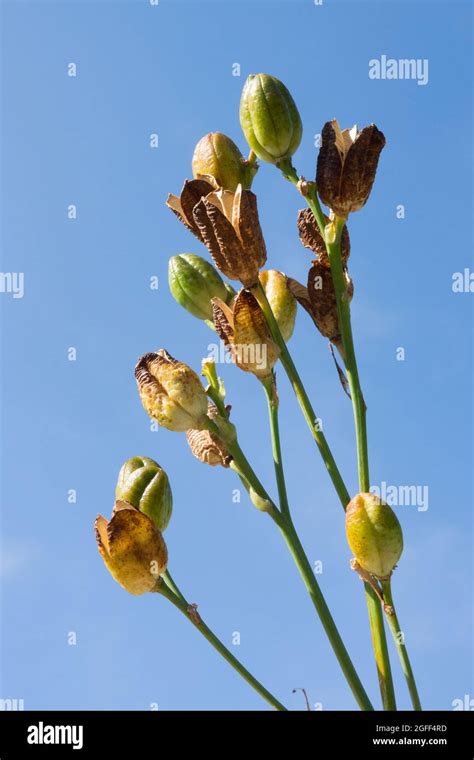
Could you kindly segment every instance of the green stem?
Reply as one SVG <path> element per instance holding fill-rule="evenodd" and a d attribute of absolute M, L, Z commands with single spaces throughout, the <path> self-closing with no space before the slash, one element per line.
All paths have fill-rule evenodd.
<path fill-rule="evenodd" d="M 273 457 L 281 511 L 281 516 L 272 517 L 279 527 L 297 566 L 330 641 L 339 636 L 338 632 L 319 586 L 315 581 L 314 574 L 305 553 L 293 524 L 287 494 L 281 449 L 278 413 L 279 403 L 275 376 L 273 372 L 270 376 L 262 381 L 268 404 Z M 345 648 L 339 652 L 338 659 L 347 678 L 358 678 Z M 362 709 L 373 709 L 365 704 L 359 703 Z"/>
<path fill-rule="evenodd" d="M 342 231 L 346 219 L 335 218 L 335 237 L 333 242 L 326 242 L 338 310 L 339 326 L 344 347 L 344 357 L 347 376 L 353 408 L 356 436 L 358 460 L 359 486 L 361 492 L 368 492 L 370 487 L 367 434 L 366 415 L 366 407 L 361 388 L 355 351 L 352 331 L 350 307 L 350 300 L 347 293 L 347 283 L 344 275 L 341 256 L 340 243 Z"/>
<path fill-rule="evenodd" d="M 273 371 L 270 376 L 262 381 L 268 405 L 269 418 L 272 446 L 272 451 L 281 512 L 286 518 L 290 518 L 290 509 L 288 499 L 282 460 L 281 445 L 279 430 L 279 417 L 278 412 L 279 406 L 279 402 L 276 383 Z"/>
<path fill-rule="evenodd" d="M 317 445 L 342 505 L 345 510 L 350 500 L 350 496 L 325 437 L 316 424 L 317 417 L 280 331 L 279 327 L 267 298 L 263 287 L 259 283 L 254 290 L 255 295 L 263 311 L 270 329 L 273 339 L 280 348 L 280 359 L 283 365 L 313 437 Z M 364 585 L 377 672 L 383 705 L 386 710 L 396 710 L 396 704 L 382 610 L 369 584 Z"/>
<path fill-rule="evenodd" d="M 277 525 L 288 547 L 326 633 L 338 661 L 354 696 L 361 710 L 373 710 L 373 707 L 355 669 L 339 633 L 300 541 L 290 517 L 283 515 L 273 502 L 243 453 L 237 441 L 226 441 L 226 446 L 233 459 L 233 468 L 239 475 L 244 486 L 248 490 L 253 501 L 252 491 L 257 494 L 267 506 L 265 510 Z M 219 430 L 213 421 L 208 421 L 208 429 L 219 435 Z"/>
<path fill-rule="evenodd" d="M 274 340 L 280 349 L 280 358 L 294 391 L 314 440 L 318 447 L 331 479 L 342 504 L 345 509 L 350 500 L 350 496 L 348 492 L 323 432 L 319 429 L 318 418 L 312 406 L 303 384 L 281 333 L 263 287 L 260 283 L 252 290 L 265 316 Z"/>
<path fill-rule="evenodd" d="M 396 712 L 397 708 L 385 628 L 384 627 L 384 618 L 380 601 L 376 594 L 369 584 L 365 582 L 364 587 L 375 660 L 380 693 L 384 710 Z"/>
<path fill-rule="evenodd" d="M 172 603 L 195 627 L 204 637 L 241 676 L 248 683 L 271 705 L 277 710 L 282 711 L 288 710 L 256 679 L 224 645 L 220 640 L 202 620 L 195 607 L 187 602 L 180 592 L 176 593 L 166 581 L 159 584 L 157 591 Z M 172 578 L 168 575 L 168 581 Z"/>
<path fill-rule="evenodd" d="M 278 526 L 302 578 L 341 668 L 356 700 L 361 710 L 370 711 L 374 708 L 359 678 L 334 621 L 297 533 L 290 518 L 286 518 L 280 513 L 274 513 L 270 515 Z"/>
<path fill-rule="evenodd" d="M 187 603 L 184 596 L 174 581 L 171 575 L 167 569 L 161 577 L 171 591 L 175 593 L 183 602 Z"/>
<path fill-rule="evenodd" d="M 350 305 L 350 300 L 347 293 L 347 283 L 344 276 L 341 254 L 341 237 L 345 219 L 335 218 L 334 239 L 330 241 L 325 237 L 338 311 L 339 327 L 344 348 L 344 359 L 353 410 L 356 438 L 359 485 L 360 492 L 368 492 L 370 488 L 367 427 L 366 420 L 366 407 L 362 392 L 359 376 L 352 331 Z M 379 603 L 376 599 L 372 589 L 370 600 L 367 592 L 367 601 L 371 623 L 372 634 L 382 699 L 385 710 L 396 710 L 396 702 L 382 611 Z M 320 208 L 315 189 L 310 195 L 308 201 L 312 210 L 315 205 Z"/>
<path fill-rule="evenodd" d="M 381 582 L 385 604 L 387 608 L 386 615 L 393 636 L 409 691 L 414 711 L 421 711 L 422 708 L 414 676 L 405 643 L 393 602 L 391 587 L 391 579 Z"/>

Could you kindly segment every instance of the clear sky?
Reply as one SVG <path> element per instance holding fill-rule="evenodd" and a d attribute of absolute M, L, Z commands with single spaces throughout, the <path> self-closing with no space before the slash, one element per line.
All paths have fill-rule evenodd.
<path fill-rule="evenodd" d="M 138 454 L 156 458 L 169 474 L 176 504 L 167 535 L 171 572 L 206 620 L 231 648 L 234 632 L 241 634 L 234 651 L 289 708 L 304 709 L 300 686 L 325 709 L 353 709 L 355 705 L 292 562 L 270 520 L 243 500 L 233 504 L 233 490 L 240 485 L 231 472 L 204 466 L 191 456 L 183 434 L 151 429 L 136 392 L 133 370 L 138 355 L 162 347 L 197 369 L 215 336 L 174 302 L 167 288 L 167 258 L 179 252 L 207 253 L 163 205 L 167 194 L 181 190 L 196 141 L 208 131 L 224 131 L 246 150 L 238 119 L 239 95 L 247 74 L 265 71 L 282 79 L 293 93 L 304 122 L 304 137 L 294 162 L 299 172 L 313 177 L 317 150 L 313 141 L 325 121 L 336 116 L 344 126 L 376 124 L 388 138 L 369 204 L 351 218 L 354 330 L 368 412 L 372 484 L 427 487 L 428 502 L 395 507 L 405 534 L 405 550 L 394 578 L 394 592 L 425 708 L 452 709 L 453 700 L 472 696 L 472 380 L 471 293 L 452 291 L 453 274 L 471 266 L 469 233 L 471 150 L 470 4 L 466 2 L 256 2 L 81 2 L 3 2 L 2 272 L 24 272 L 24 298 L 3 292 L 2 436 L 1 698 L 23 699 L 25 708 L 160 709 L 266 709 L 266 705 L 219 657 L 175 609 L 155 595 L 132 598 L 107 574 L 95 545 L 93 523 L 97 513 L 110 514 L 118 470 L 125 459 Z M 320 583 L 363 681 L 378 705 L 378 694 L 362 585 L 350 570 L 342 511 L 283 372 L 279 371 L 284 456 L 294 517 L 310 560 L 323 562 Z M 290 346 L 351 492 L 358 491 L 351 407 L 340 387 L 326 343 L 301 311 Z M 294 222 L 302 201 L 272 166 L 262 165 L 255 183 L 271 266 L 304 281 L 312 256 L 299 243 Z M 263 394 L 253 376 L 229 365 L 221 366 L 242 445 L 267 487 L 275 493 Z M 428 59 L 428 81 L 369 79 L 370 59 Z M 400 707 L 410 707 L 394 648 L 390 647 Z M 159 134 L 159 148 L 150 148 L 150 134 Z M 158 291 L 149 289 L 152 276 L 160 278 Z M 69 205 L 76 205 L 77 219 L 68 219 Z M 70 489 L 77 491 L 76 504 L 67 501 Z M 76 77 L 68 76 L 68 64 L 76 63 Z M 68 349 L 76 349 L 76 361 L 68 361 Z"/>

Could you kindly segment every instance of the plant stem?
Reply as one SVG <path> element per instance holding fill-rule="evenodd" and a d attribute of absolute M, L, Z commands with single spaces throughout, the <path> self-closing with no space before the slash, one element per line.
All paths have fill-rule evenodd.
<path fill-rule="evenodd" d="M 287 544 L 325 629 L 330 641 L 339 636 L 338 632 L 319 586 L 315 580 L 313 571 L 302 546 L 293 523 L 291 516 L 286 487 L 281 449 L 278 414 L 279 402 L 274 372 L 262 382 L 268 403 L 272 448 L 281 512 L 281 517 L 277 515 L 272 517 L 277 524 Z M 345 650 L 337 657 L 346 676 L 358 677 Z M 364 706 L 359 702 L 362 709 L 373 709 Z"/>
<path fill-rule="evenodd" d="M 369 619 L 370 628 L 375 661 L 380 692 L 383 706 L 385 711 L 396 711 L 397 708 L 385 628 L 384 627 L 384 617 L 380 601 L 374 591 L 368 583 L 364 582 L 364 588 Z"/>
<path fill-rule="evenodd" d="M 280 358 L 294 391 L 312 435 L 317 445 L 342 505 L 345 510 L 350 500 L 350 496 L 338 468 L 323 432 L 319 430 L 316 424 L 317 417 L 280 331 L 279 327 L 267 298 L 263 287 L 259 283 L 254 290 L 255 295 L 263 311 L 270 329 L 273 339 L 280 348 Z M 383 704 L 386 710 L 396 710 L 396 704 L 382 610 L 380 604 L 369 584 L 364 583 L 372 639 L 380 690 Z"/>
<path fill-rule="evenodd" d="M 238 660 L 225 646 L 204 622 L 199 615 L 195 606 L 188 603 L 180 592 L 176 593 L 169 585 L 169 580 L 174 587 L 175 585 L 168 573 L 168 578 L 159 584 L 157 591 L 172 603 L 195 627 L 204 637 L 245 680 L 271 705 L 277 710 L 282 711 L 287 710 Z"/>
<path fill-rule="evenodd" d="M 281 342 L 285 348 L 280 357 L 312 434 L 317 444 L 342 505 L 345 511 L 350 498 L 323 434 L 316 438 L 313 420 L 316 418 L 301 381 L 281 335 L 279 328 L 264 292 L 258 301 L 266 316 L 273 338 L 282 349 Z M 397 710 L 382 610 L 376 595 L 368 583 L 364 583 L 364 587 L 378 679 L 384 710 Z M 359 396 L 353 392 L 353 388 L 350 384 L 352 401 L 357 397 L 357 415 L 354 407 L 354 415 L 356 419 L 357 431 L 359 474 L 365 487 L 360 490 L 369 490 L 369 475 L 367 449 L 367 435 L 365 419 L 365 404 L 361 391 Z M 315 183 L 308 182 L 303 193 L 298 175 L 290 160 L 279 166 L 284 177 L 292 183 L 301 192 L 313 214 L 324 240 L 325 236 L 326 218 L 320 205 Z M 357 364 L 355 364 L 355 376 L 348 371 L 349 385 L 355 378 L 359 382 Z M 365 445 L 362 439 L 365 431 Z M 353 350 L 353 359 L 355 363 L 355 354 Z M 341 274 L 343 281 L 342 266 L 341 262 Z M 351 329 L 351 339 L 353 348 L 352 333 Z"/>
<path fill-rule="evenodd" d="M 300 541 L 290 517 L 284 516 L 273 502 L 243 453 L 237 441 L 226 441 L 226 445 L 233 458 L 233 469 L 237 471 L 244 486 L 249 492 L 252 499 L 252 489 L 269 506 L 264 509 L 277 525 L 287 545 L 308 592 L 338 661 L 354 696 L 361 710 L 373 710 L 373 707 L 356 671 L 339 633 Z M 210 420 L 207 427 L 218 435 L 220 429 Z"/>
<path fill-rule="evenodd" d="M 290 509 L 288 499 L 282 460 L 281 445 L 279 430 L 279 418 L 278 414 L 279 402 L 274 372 L 270 376 L 262 381 L 263 386 L 267 400 L 272 446 L 272 451 L 281 512 L 286 518 L 290 518 Z"/>
<path fill-rule="evenodd" d="M 347 283 L 345 279 L 342 264 L 340 245 L 342 230 L 345 224 L 345 219 L 335 218 L 335 237 L 333 242 L 326 242 L 332 277 L 338 310 L 339 326 L 344 347 L 346 372 L 352 401 L 356 435 L 358 462 L 359 484 L 360 492 L 368 492 L 370 487 L 366 416 L 366 407 L 361 388 L 354 345 L 351 322 L 350 301 L 347 292 Z"/>
<path fill-rule="evenodd" d="M 167 569 L 161 577 L 166 584 L 181 600 L 187 604 L 186 600 L 184 596 L 174 581 L 171 575 Z"/>
<path fill-rule="evenodd" d="M 302 578 L 341 668 L 356 700 L 361 710 L 372 711 L 373 707 L 355 669 L 337 628 L 304 550 L 292 521 L 289 517 L 285 518 L 281 513 L 272 513 L 271 517 L 278 526 Z"/>
<path fill-rule="evenodd" d="M 265 316 L 274 340 L 280 349 L 280 358 L 294 391 L 312 435 L 318 447 L 331 479 L 342 504 L 345 509 L 350 500 L 350 496 L 348 492 L 323 432 L 319 429 L 318 418 L 312 406 L 303 384 L 278 326 L 263 286 L 259 283 L 253 291 Z"/>
<path fill-rule="evenodd" d="M 422 708 L 414 676 L 405 643 L 393 602 L 391 587 L 391 579 L 381 582 L 385 604 L 389 608 L 386 613 L 386 616 L 393 636 L 409 691 L 414 711 L 421 711 Z"/>
<path fill-rule="evenodd" d="M 356 357 L 351 323 L 350 300 L 347 293 L 347 285 L 344 275 L 341 254 L 341 235 L 346 220 L 336 217 L 334 223 L 334 231 L 333 240 L 328 240 L 327 234 L 325 238 L 338 310 L 339 327 L 344 348 L 344 359 L 353 410 L 356 438 L 359 485 L 360 492 L 368 492 L 370 488 L 367 429 L 366 420 L 366 407 L 361 388 Z M 385 710 L 397 710 L 389 656 L 381 607 L 372 589 L 366 596 L 368 606 L 382 699 Z M 311 199 L 312 207 L 316 204 L 320 208 L 315 189 L 310 193 L 308 204 Z"/>

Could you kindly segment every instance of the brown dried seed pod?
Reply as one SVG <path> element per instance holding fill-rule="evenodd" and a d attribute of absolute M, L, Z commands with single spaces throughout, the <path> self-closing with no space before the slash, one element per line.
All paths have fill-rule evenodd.
<path fill-rule="evenodd" d="M 322 141 L 317 163 L 317 173 L 316 180 L 319 194 L 323 202 L 338 216 L 346 218 L 349 213 L 359 210 L 366 203 L 374 181 L 380 154 L 385 144 L 385 138 L 382 132 L 373 124 L 358 132 L 356 127 L 342 130 L 335 119 L 325 124 L 322 131 Z"/>
<path fill-rule="evenodd" d="M 256 197 L 251 191 L 245 191 L 240 184 L 235 193 L 224 190 L 212 192 L 200 200 L 193 210 L 194 220 L 198 227 L 202 238 L 219 270 L 230 279 L 239 280 L 246 288 L 256 284 L 259 270 L 266 262 L 266 249 L 259 221 Z"/>
<path fill-rule="evenodd" d="M 298 211 L 297 223 L 300 239 L 304 247 L 308 248 L 317 255 L 319 261 L 329 267 L 329 262 L 325 243 L 315 218 L 310 208 L 305 208 Z M 350 253 L 350 240 L 347 225 L 344 225 L 341 237 L 341 258 L 344 266 L 346 266 Z M 325 216 L 326 223 L 330 222 L 329 217 Z"/>
<path fill-rule="evenodd" d="M 268 377 L 279 356 L 279 349 L 273 340 L 264 316 L 254 296 L 246 290 L 241 290 L 228 307 L 218 298 L 212 299 L 213 309 L 213 320 L 217 333 L 231 353 L 234 361 L 238 366 L 245 371 L 251 372 L 260 378 Z"/>
<path fill-rule="evenodd" d="M 187 431 L 186 437 L 193 455 L 202 462 L 211 466 L 216 466 L 220 465 L 226 468 L 229 467 L 232 457 L 228 452 L 223 441 L 216 435 L 212 432 L 207 430 L 198 430 L 192 429 Z M 214 404 L 210 403 L 208 407 L 208 415 L 212 420 L 217 416 L 218 412 Z"/>
<path fill-rule="evenodd" d="M 308 274 L 308 284 L 307 289 L 308 295 L 311 305 L 311 310 L 315 323 L 322 335 L 330 340 L 333 344 L 340 345 L 341 339 L 336 298 L 330 269 L 321 262 L 314 262 Z M 348 286 L 348 296 L 352 299 L 353 291 L 353 285 L 352 281 L 346 274 Z"/>

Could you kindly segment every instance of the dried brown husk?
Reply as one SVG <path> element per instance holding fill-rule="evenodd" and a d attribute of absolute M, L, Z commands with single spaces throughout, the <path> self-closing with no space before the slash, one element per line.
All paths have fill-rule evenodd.
<path fill-rule="evenodd" d="M 238 280 L 246 287 L 252 287 L 257 282 L 259 270 L 264 266 L 266 259 L 266 248 L 259 220 L 256 197 L 251 191 L 243 190 L 240 184 L 235 193 L 224 190 L 215 191 L 200 199 L 193 211 L 193 216 L 203 241 L 207 247 L 218 269 L 226 276 L 233 280 Z"/>
<path fill-rule="evenodd" d="M 204 242 L 200 231 L 193 217 L 193 209 L 203 196 L 205 196 L 212 192 L 214 188 L 212 184 L 202 179 L 195 179 L 191 180 L 186 180 L 179 197 L 170 193 L 167 199 L 166 204 L 183 224 L 202 242 Z"/>
<path fill-rule="evenodd" d="M 219 298 L 212 299 L 213 309 L 213 320 L 217 333 L 231 353 L 234 361 L 239 367 L 245 371 L 251 372 L 261 379 L 269 376 L 279 356 L 279 349 L 273 340 L 264 315 L 255 297 L 243 288 L 227 307 Z"/>
<path fill-rule="evenodd" d="M 194 456 L 202 462 L 211 466 L 221 466 L 228 468 L 233 457 L 228 452 L 224 443 L 215 433 L 207 430 L 203 430 L 189 429 L 186 435 L 189 446 Z M 209 403 L 208 410 L 208 417 L 213 420 L 219 414 L 215 404 Z"/>
<path fill-rule="evenodd" d="M 312 313 L 315 323 L 322 335 L 339 347 L 341 343 L 341 338 L 336 297 L 330 268 L 321 262 L 315 261 L 308 273 L 308 280 L 307 291 Z M 353 292 L 353 284 L 346 272 L 348 298 L 352 298 Z"/>
<path fill-rule="evenodd" d="M 319 227 L 313 214 L 310 208 L 305 208 L 298 211 L 297 223 L 300 239 L 303 245 L 314 253 L 318 258 L 318 260 L 329 266 L 329 261 L 325 243 L 323 237 L 320 232 Z M 341 236 L 341 258 L 344 266 L 346 266 L 350 253 L 350 240 L 347 225 L 344 225 Z M 329 217 L 325 216 L 326 223 L 330 222 Z"/>
<path fill-rule="evenodd" d="M 373 124 L 358 132 L 356 127 L 342 130 L 335 119 L 323 125 L 321 147 L 318 158 L 316 179 L 318 192 L 323 202 L 338 216 L 344 218 L 350 213 L 358 210 L 365 205 L 371 191 L 375 177 L 380 154 L 385 144 L 385 135 Z"/>

